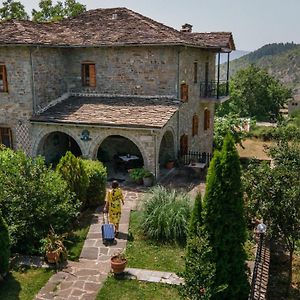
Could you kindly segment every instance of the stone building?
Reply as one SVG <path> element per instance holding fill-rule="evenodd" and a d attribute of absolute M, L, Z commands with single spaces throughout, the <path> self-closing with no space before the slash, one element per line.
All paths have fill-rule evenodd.
<path fill-rule="evenodd" d="M 106 161 L 112 161 L 117 157 L 128 153 L 139 158 L 141 164 L 159 176 L 159 169 L 168 159 L 177 157 L 178 153 L 184 154 L 189 150 L 211 153 L 212 149 L 213 125 L 215 104 L 227 99 L 229 82 L 221 83 L 217 75 L 219 68 L 215 60 L 220 57 L 220 53 L 229 53 L 235 48 L 231 33 L 222 32 L 210 33 L 193 33 L 191 25 L 185 24 L 180 31 L 164 25 L 125 8 L 90 10 L 74 18 L 52 23 L 37 23 L 13 20 L 0 23 L 0 142 L 15 149 L 22 149 L 31 156 L 44 155 L 47 162 L 55 163 L 67 150 L 84 157 Z"/>

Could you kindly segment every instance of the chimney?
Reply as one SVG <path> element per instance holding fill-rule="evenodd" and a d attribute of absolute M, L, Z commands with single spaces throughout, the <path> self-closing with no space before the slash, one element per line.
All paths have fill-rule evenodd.
<path fill-rule="evenodd" d="M 116 20 L 118 17 L 119 16 L 115 13 L 113 13 L 112 16 L 112 20 Z"/>
<path fill-rule="evenodd" d="M 186 32 L 191 33 L 192 31 L 192 27 L 194 27 L 190 24 L 186 23 L 187 24 L 182 25 L 181 32 Z"/>

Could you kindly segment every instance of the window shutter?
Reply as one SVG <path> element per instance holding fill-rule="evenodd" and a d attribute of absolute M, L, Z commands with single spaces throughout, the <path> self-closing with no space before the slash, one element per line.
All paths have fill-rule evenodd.
<path fill-rule="evenodd" d="M 188 152 L 188 136 L 184 134 L 184 135 L 181 136 L 180 141 L 180 149 L 181 155 L 186 155 Z"/>
<path fill-rule="evenodd" d="M 188 85 L 184 83 L 182 84 L 181 85 L 181 100 L 185 102 L 189 101 L 188 100 Z"/>
<path fill-rule="evenodd" d="M 198 79 L 198 63 L 196 62 L 194 62 L 194 83 L 197 83 Z"/>
<path fill-rule="evenodd" d="M 196 115 L 193 116 L 192 125 L 192 136 L 198 135 L 198 122 L 199 124 L 198 116 Z"/>
<path fill-rule="evenodd" d="M 6 147 L 13 148 L 12 137 L 12 132 L 10 128 L 0 128 L 0 144 L 2 144 L 6 146 Z"/>
<path fill-rule="evenodd" d="M 204 130 L 208 130 L 210 127 L 210 111 L 207 109 L 205 109 L 204 114 Z"/>
<path fill-rule="evenodd" d="M 1 75 L 0 77 L 2 81 L 2 86 L 0 86 L 0 93 L 1 91 L 4 92 L 8 92 L 8 86 L 7 77 L 6 66 L 4 65 L 0 65 L 0 75 Z"/>
<path fill-rule="evenodd" d="M 92 87 L 96 87 L 96 73 L 95 64 L 90 64 L 89 67 L 89 86 Z"/>
<path fill-rule="evenodd" d="M 86 77 L 85 64 L 82 64 L 81 67 L 81 74 L 82 82 L 82 86 L 86 86 Z"/>

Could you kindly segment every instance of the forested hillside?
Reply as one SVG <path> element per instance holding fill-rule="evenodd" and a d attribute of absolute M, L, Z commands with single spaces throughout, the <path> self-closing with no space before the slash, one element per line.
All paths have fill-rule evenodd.
<path fill-rule="evenodd" d="M 230 66 L 230 76 L 234 75 L 237 71 L 246 67 L 251 64 L 255 64 L 258 66 L 267 70 L 269 74 L 273 75 L 275 77 L 292 89 L 294 94 L 300 94 L 300 44 L 289 43 L 283 44 L 284 43 L 274 44 L 269 44 L 262 47 L 261 48 L 235 60 L 231 61 Z M 225 72 L 226 68 L 224 64 L 221 67 L 221 75 L 224 80 L 225 77 Z"/>

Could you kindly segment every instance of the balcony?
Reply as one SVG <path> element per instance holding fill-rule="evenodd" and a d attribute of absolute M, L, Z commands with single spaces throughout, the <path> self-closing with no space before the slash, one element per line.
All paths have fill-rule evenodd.
<path fill-rule="evenodd" d="M 214 81 L 200 82 L 200 98 L 213 100 L 218 103 L 220 103 L 224 102 L 229 99 L 229 82 L 224 80 L 225 81 Z"/>

